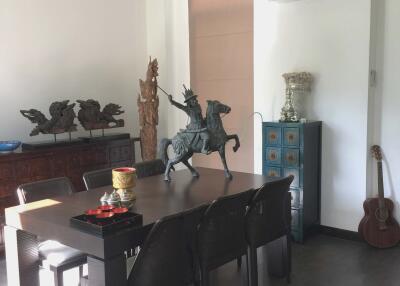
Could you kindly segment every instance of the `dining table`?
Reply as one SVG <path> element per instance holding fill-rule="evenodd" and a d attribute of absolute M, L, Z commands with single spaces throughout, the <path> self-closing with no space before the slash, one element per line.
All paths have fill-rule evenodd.
<path fill-rule="evenodd" d="M 188 170 L 179 170 L 172 173 L 172 180 L 168 182 L 164 181 L 164 175 L 159 175 L 138 179 L 134 191 L 136 198 L 132 205 L 131 210 L 136 213 L 142 215 L 143 223 L 139 226 L 130 227 L 116 231 L 105 236 L 101 236 L 84 231 L 72 225 L 70 219 L 100 205 L 100 199 L 104 193 L 113 191 L 112 185 L 77 193 L 67 196 L 56 197 L 8 208 L 5 211 L 6 225 L 4 229 L 5 237 L 7 273 L 9 285 L 18 286 L 39 286 L 39 266 L 38 239 L 54 240 L 87 254 L 88 272 L 88 284 L 98 286 L 127 285 L 126 251 L 142 244 L 147 234 L 156 221 L 166 216 L 182 212 L 207 204 L 220 197 L 258 189 L 265 183 L 278 179 L 262 175 L 240 172 L 232 172 L 233 179 L 226 179 L 223 170 L 204 168 L 196 168 L 201 176 L 193 178 Z M 270 273 L 281 276 L 285 275 L 285 262 L 282 257 L 282 253 L 287 250 L 287 245 L 284 241 L 279 239 L 268 246 L 268 265 Z"/>

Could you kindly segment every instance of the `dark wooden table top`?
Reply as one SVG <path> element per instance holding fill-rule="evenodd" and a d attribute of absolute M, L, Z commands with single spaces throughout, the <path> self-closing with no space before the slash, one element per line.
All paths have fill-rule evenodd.
<path fill-rule="evenodd" d="M 11 226 L 39 236 L 45 239 L 53 239 L 91 255 L 101 258 L 107 258 L 123 251 L 125 246 L 132 243 L 132 239 L 138 230 L 125 230 L 103 238 L 80 231 L 70 225 L 70 218 L 82 214 L 85 210 L 96 207 L 100 204 L 99 200 L 105 191 L 111 191 L 113 187 L 109 186 L 58 198 L 49 199 L 6 209 L 6 224 Z M 163 180 L 163 175 L 144 178 L 137 181 L 135 191 L 137 198 L 131 211 L 143 214 L 143 225 L 148 228 L 156 221 L 164 216 L 174 214 L 209 202 L 221 196 L 243 192 L 253 188 L 258 188 L 271 179 L 265 176 L 238 172 L 232 172 L 234 178 L 230 181 L 225 179 L 223 171 L 214 169 L 197 168 L 200 174 L 198 179 L 192 178 L 188 170 L 177 171 L 172 173 L 172 182 L 168 183 Z"/>

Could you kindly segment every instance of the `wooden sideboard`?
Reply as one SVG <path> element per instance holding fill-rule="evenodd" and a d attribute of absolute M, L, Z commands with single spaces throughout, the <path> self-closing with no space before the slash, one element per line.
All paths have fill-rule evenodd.
<path fill-rule="evenodd" d="M 85 188 L 82 177 L 83 173 L 88 171 L 110 167 L 131 166 L 135 161 L 135 142 L 140 141 L 139 137 L 129 139 L 119 139 L 105 140 L 90 142 L 80 142 L 61 147 L 55 147 L 29 151 L 19 151 L 12 153 L 0 155 L 0 254 L 4 249 L 3 225 L 4 223 L 4 209 L 18 204 L 18 199 L 16 193 L 16 189 L 20 184 L 64 176 L 69 178 L 77 191 L 83 191 Z"/>

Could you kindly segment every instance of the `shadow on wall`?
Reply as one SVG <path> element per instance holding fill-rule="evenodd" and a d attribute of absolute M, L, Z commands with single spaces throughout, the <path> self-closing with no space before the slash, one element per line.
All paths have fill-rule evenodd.
<path fill-rule="evenodd" d="M 337 129 L 330 127 L 326 122 L 322 122 L 322 143 L 321 158 L 321 162 L 329 162 L 329 170 L 326 169 L 327 164 L 321 164 L 321 208 L 322 210 L 328 207 L 322 204 L 325 202 L 329 202 L 329 208 L 335 208 L 335 195 L 332 193 L 326 192 L 326 189 L 322 188 L 325 186 L 330 186 L 330 190 L 334 189 L 335 183 L 335 179 L 338 169 L 338 164 L 336 163 L 340 155 L 337 151 L 337 149 L 333 149 L 329 150 L 329 152 L 324 149 L 332 145 L 328 142 L 334 142 L 335 137 L 339 136 L 337 133 Z M 321 221 L 327 220 L 322 217 L 322 215 L 330 212 L 322 212 L 321 213 Z"/>

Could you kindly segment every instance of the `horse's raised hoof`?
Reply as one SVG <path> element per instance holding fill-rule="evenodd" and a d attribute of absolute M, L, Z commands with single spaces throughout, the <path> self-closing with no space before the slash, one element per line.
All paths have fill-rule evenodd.
<path fill-rule="evenodd" d="M 165 175 L 164 180 L 164 181 L 169 182 L 171 181 L 171 179 L 169 175 Z"/>
<path fill-rule="evenodd" d="M 192 177 L 197 178 L 201 177 L 199 176 L 201 175 L 197 172 L 193 172 L 192 175 Z"/>

